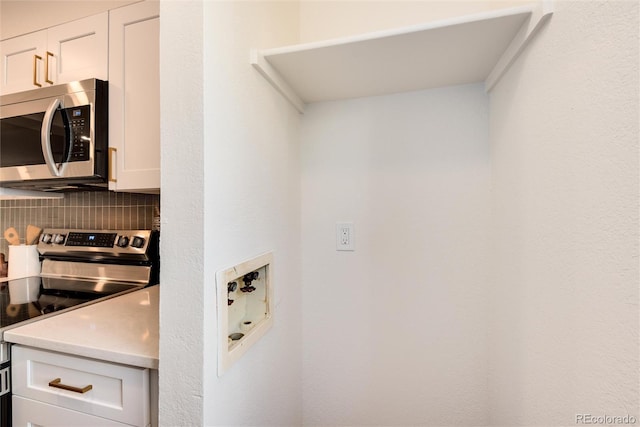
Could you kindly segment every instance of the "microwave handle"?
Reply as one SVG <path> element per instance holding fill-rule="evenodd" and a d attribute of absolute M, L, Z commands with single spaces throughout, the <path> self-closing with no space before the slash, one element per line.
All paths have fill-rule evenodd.
<path fill-rule="evenodd" d="M 61 99 L 55 98 L 51 103 L 47 109 L 43 121 L 41 131 L 41 138 L 42 150 L 46 165 L 47 165 L 52 175 L 58 177 L 63 176 L 67 163 L 63 161 L 58 167 L 55 162 L 51 147 L 50 135 L 53 118 L 57 108 L 64 108 Z"/>

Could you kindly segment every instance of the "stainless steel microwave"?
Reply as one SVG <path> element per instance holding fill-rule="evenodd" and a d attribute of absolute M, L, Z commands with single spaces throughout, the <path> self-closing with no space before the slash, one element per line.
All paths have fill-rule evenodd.
<path fill-rule="evenodd" d="M 0 186 L 29 189 L 49 190 L 86 189 L 92 187 L 107 187 L 108 152 L 108 83 L 97 79 L 90 79 L 0 96 Z"/>

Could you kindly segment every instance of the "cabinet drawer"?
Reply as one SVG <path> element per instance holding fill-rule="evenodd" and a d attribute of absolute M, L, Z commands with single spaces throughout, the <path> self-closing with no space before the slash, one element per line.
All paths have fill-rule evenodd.
<path fill-rule="evenodd" d="M 63 408 L 62 408 L 37 401 L 16 396 L 13 396 L 12 400 L 13 412 L 12 426 L 17 427 L 85 427 L 89 426 L 94 427 L 129 427 L 125 424 Z"/>
<path fill-rule="evenodd" d="M 137 426 L 147 426 L 150 419 L 149 400 L 149 370 L 145 369 L 121 365 L 21 346 L 12 346 L 12 388 L 13 394 L 92 415 Z M 71 390 L 58 388 L 61 386 L 71 386 Z"/>

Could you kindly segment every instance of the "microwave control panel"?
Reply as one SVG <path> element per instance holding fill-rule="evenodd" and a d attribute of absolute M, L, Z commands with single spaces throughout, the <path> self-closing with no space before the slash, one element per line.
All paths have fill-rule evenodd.
<path fill-rule="evenodd" d="M 91 137 L 90 128 L 90 106 L 88 105 L 68 108 L 66 110 L 69 122 L 72 144 L 71 152 L 69 156 L 69 162 L 80 161 L 85 161 L 89 159 Z"/>

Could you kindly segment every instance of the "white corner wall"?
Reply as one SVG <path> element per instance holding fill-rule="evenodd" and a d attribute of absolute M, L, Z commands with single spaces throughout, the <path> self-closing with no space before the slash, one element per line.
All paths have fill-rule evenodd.
<path fill-rule="evenodd" d="M 204 259 L 204 167 L 203 157 L 204 149 L 203 36 L 202 3 L 193 1 L 187 2 L 163 1 L 160 6 L 161 23 L 160 36 L 161 134 L 161 187 L 161 257 L 159 401 L 159 422 L 161 426 L 203 425 L 203 371 L 205 292 Z M 205 309 L 212 310 L 210 303 Z"/>
<path fill-rule="evenodd" d="M 639 34 L 638 1 L 582 2 L 557 1 L 554 16 L 492 92 L 490 99 L 493 206 L 493 268 L 490 329 L 490 351 L 491 426 L 575 426 L 579 414 L 618 416 L 633 415 L 639 423 L 639 323 L 638 290 L 639 124 Z"/>
<path fill-rule="evenodd" d="M 204 426 L 299 426 L 302 421 L 301 373 L 301 304 L 299 115 L 281 95 L 275 91 L 249 63 L 249 48 L 292 44 L 298 40 L 298 2 L 264 1 L 217 1 L 204 3 L 204 127 L 204 240 L 204 300 L 206 304 L 204 316 Z M 217 333 L 215 301 L 215 276 L 217 272 L 269 251 L 273 251 L 273 281 L 275 295 L 274 326 L 221 377 L 217 376 Z"/>
<path fill-rule="evenodd" d="M 415 425 L 485 425 L 488 419 L 486 321 L 489 234 L 490 176 L 488 134 L 488 98 L 480 84 L 309 105 L 302 119 L 303 349 L 304 424 L 312 426 Z M 356 252 L 336 252 L 336 223 L 340 221 L 354 221 Z"/>
<path fill-rule="evenodd" d="M 298 8 L 296 2 L 240 2 L 162 1 L 161 6 L 161 37 L 162 193 L 162 263 L 160 317 L 160 426 L 223 426 L 252 425 L 294 426 L 302 423 L 301 375 L 300 192 L 298 114 L 249 64 L 249 48 L 266 44 L 290 44 L 298 40 Z M 275 323 L 271 330 L 221 378 L 217 377 L 216 272 L 267 251 L 274 251 Z"/>

